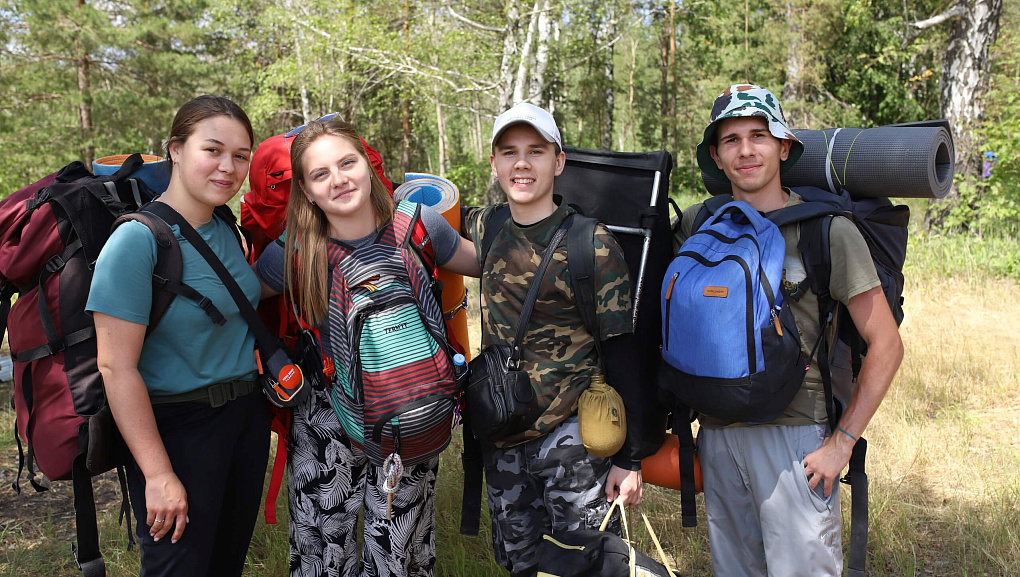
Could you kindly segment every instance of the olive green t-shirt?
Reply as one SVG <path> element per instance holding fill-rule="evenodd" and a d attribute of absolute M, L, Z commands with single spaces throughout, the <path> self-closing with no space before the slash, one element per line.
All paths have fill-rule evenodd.
<path fill-rule="evenodd" d="M 555 250 L 539 289 L 522 347 L 522 369 L 528 373 L 537 398 L 533 425 L 523 432 L 495 442 L 497 447 L 507 447 L 539 438 L 576 413 L 578 397 L 588 387 L 590 374 L 598 366 L 594 340 L 585 327 L 575 300 L 567 260 L 565 236 Z M 562 222 L 574 210 L 563 202 L 552 215 L 532 225 L 522 227 L 509 218 L 494 240 L 482 270 L 480 287 L 482 306 L 482 347 L 497 344 L 508 345 L 513 341 L 525 299 L 547 246 Z M 594 229 L 596 312 L 602 341 L 632 331 L 631 287 L 628 269 L 622 250 L 614 236 L 600 223 Z M 486 224 L 491 214 L 505 204 L 472 209 L 466 212 L 462 227 L 466 236 L 473 241 L 479 258 Z"/>
<path fill-rule="evenodd" d="M 876 270 L 866 243 L 854 224 L 844 217 L 834 217 L 830 229 L 830 295 L 845 305 L 854 297 L 880 285 Z M 774 425 L 798 425 L 827 422 L 824 391 L 819 368 L 813 358 L 801 387 L 783 414 L 767 424 Z M 817 295 L 809 289 L 799 300 L 788 299 L 800 335 L 802 355 L 807 359 L 819 337 L 820 329 Z M 781 227 L 786 246 L 783 275 L 784 286 L 795 285 L 806 278 L 806 270 L 797 246 L 800 239 L 800 223 L 793 223 Z M 703 205 L 699 203 L 684 210 L 680 233 L 683 241 L 691 235 L 693 223 Z M 725 426 L 723 422 L 700 414 L 699 421 L 702 426 L 713 428 Z M 790 196 L 786 206 L 803 203 L 799 195 L 787 189 Z"/>

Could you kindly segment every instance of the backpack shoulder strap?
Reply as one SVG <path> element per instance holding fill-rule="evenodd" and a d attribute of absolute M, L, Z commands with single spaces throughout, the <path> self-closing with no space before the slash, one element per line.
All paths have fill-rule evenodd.
<path fill-rule="evenodd" d="M 721 194 L 711 197 L 702 203 L 702 208 L 698 211 L 691 229 L 692 234 L 698 230 L 718 209 L 733 200 L 732 195 L 726 194 Z"/>
<path fill-rule="evenodd" d="M 810 218 L 800 221 L 800 238 L 798 244 L 798 249 L 802 256 L 812 290 L 820 298 L 830 298 L 829 287 L 831 268 L 829 233 L 833 217 L 831 214 L 825 213 L 823 215 Z"/>
<path fill-rule="evenodd" d="M 250 232 L 244 227 L 240 225 L 236 217 L 228 205 L 219 205 L 214 208 L 214 216 L 218 217 L 228 224 L 243 252 L 246 260 L 249 260 L 250 253 L 252 245 L 252 238 Z"/>
<path fill-rule="evenodd" d="M 183 277 L 183 260 L 179 244 L 170 227 L 163 220 L 148 212 L 136 212 L 119 217 L 114 223 L 110 233 L 126 221 L 136 221 L 142 223 L 149 229 L 155 240 L 157 249 L 156 263 L 152 273 L 153 287 L 152 301 L 146 337 L 153 332 L 176 296 L 184 292 Z"/>
<path fill-rule="evenodd" d="M 185 218 L 165 203 L 152 203 L 147 209 L 151 211 L 169 224 L 177 225 L 182 235 L 208 264 L 227 290 L 253 335 L 260 352 L 265 354 L 262 361 L 269 366 L 276 362 L 273 357 L 279 358 L 281 364 L 285 364 L 288 359 L 281 341 L 268 330 L 261 320 L 242 289 L 219 258 L 194 228 L 187 222 Z"/>
<path fill-rule="evenodd" d="M 437 303 L 441 305 L 443 286 L 439 278 L 439 273 L 435 258 L 435 253 L 433 243 L 421 217 L 421 205 L 415 205 L 415 209 L 410 219 L 394 219 L 395 232 L 403 245 L 409 248 L 413 259 L 429 279 L 431 291 L 435 297 Z"/>
<path fill-rule="evenodd" d="M 146 331 L 146 337 L 155 330 L 176 296 L 182 296 L 197 303 L 216 325 L 221 326 L 225 323 L 225 318 L 210 300 L 189 285 L 183 283 L 183 258 L 180 246 L 170 226 L 155 214 L 146 210 L 151 205 L 147 205 L 140 211 L 123 215 L 114 222 L 111 232 L 126 221 L 136 221 L 144 224 L 154 236 L 157 248 L 156 263 L 152 273 L 153 291 L 149 322 Z"/>
<path fill-rule="evenodd" d="M 505 224 L 511 215 L 509 206 L 505 205 L 491 212 L 485 223 L 485 230 L 482 241 L 481 260 L 480 265 L 484 265 L 488 253 L 496 237 L 503 228 Z"/>
<path fill-rule="evenodd" d="M 400 201 L 396 203 L 390 225 L 396 246 L 405 246 L 410 239 L 416 223 L 420 221 L 421 204 L 405 201 Z M 381 232 L 377 242 L 381 239 L 386 236 L 385 232 Z"/>
<path fill-rule="evenodd" d="M 568 269 L 579 312 L 586 328 L 594 339 L 601 366 L 604 362 L 595 298 L 595 260 L 594 235 L 598 220 L 578 214 L 574 218 L 567 235 L 567 255 Z"/>

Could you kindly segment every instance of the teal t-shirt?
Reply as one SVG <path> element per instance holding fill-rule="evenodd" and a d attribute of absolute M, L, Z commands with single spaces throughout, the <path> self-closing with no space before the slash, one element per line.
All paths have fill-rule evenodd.
<path fill-rule="evenodd" d="M 204 311 L 191 299 L 177 296 L 152 334 L 147 337 L 142 348 L 138 368 L 150 394 L 155 396 L 179 394 L 218 382 L 253 376 L 256 370 L 254 355 L 254 338 L 229 293 L 210 266 L 180 234 L 177 226 L 171 228 L 181 246 L 183 262 L 183 282 L 211 300 L 227 320 L 223 326 L 216 326 Z M 138 222 L 130 221 L 118 227 L 105 245 L 96 264 L 86 310 L 105 314 L 138 324 L 148 325 L 152 298 L 152 276 L 157 254 L 155 238 L 146 226 Z M 260 294 L 260 283 L 246 260 L 229 225 L 217 218 L 196 230 L 219 257 L 253 305 L 257 304 Z"/>

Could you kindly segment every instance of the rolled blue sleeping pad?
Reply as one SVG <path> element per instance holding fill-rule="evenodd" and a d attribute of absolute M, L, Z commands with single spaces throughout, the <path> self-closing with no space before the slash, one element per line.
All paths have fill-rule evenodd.
<path fill-rule="evenodd" d="M 161 193 L 165 191 L 169 184 L 171 168 L 168 160 L 157 156 L 142 154 L 144 164 L 129 176 L 142 180 L 154 193 Z M 113 175 L 130 155 L 125 154 L 103 157 L 93 161 L 92 167 L 94 175 Z"/>

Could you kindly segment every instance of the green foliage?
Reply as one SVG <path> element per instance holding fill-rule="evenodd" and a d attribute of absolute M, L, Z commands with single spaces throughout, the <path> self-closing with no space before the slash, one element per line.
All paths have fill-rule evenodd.
<path fill-rule="evenodd" d="M 181 0 L 170 3 L 154 3 L 143 0 L 125 0 L 116 4 L 86 3 L 79 8 L 72 0 L 0 0 L 0 27 L 5 28 L 5 44 L 0 50 L 0 70 L 4 70 L 4 82 L 0 84 L 0 165 L 0 197 L 5 195 L 81 157 L 86 146 L 95 148 L 96 157 L 131 152 L 159 153 L 176 109 L 187 100 L 202 93 L 215 92 L 231 96 L 223 83 L 224 63 L 218 60 L 222 41 L 209 22 L 203 20 L 207 3 L 203 0 Z M 79 125 L 79 104 L 84 102 L 91 108 L 93 130 L 84 132 Z M 79 63 L 87 56 L 89 89 L 79 89 Z"/>
<path fill-rule="evenodd" d="M 446 172 L 446 178 L 457 185 L 461 198 L 461 203 L 471 206 L 483 205 L 485 192 L 490 179 L 491 169 L 488 160 L 479 162 L 459 164 Z"/>
<path fill-rule="evenodd" d="M 488 137 L 501 93 L 512 80 L 502 73 L 505 30 L 514 30 L 514 52 L 505 63 L 510 77 L 516 77 L 535 0 L 387 0 L 211 0 L 87 2 L 79 8 L 75 0 L 0 0 L 0 180 L 0 197 L 95 149 L 96 156 L 136 151 L 159 152 L 176 108 L 195 95 L 212 92 L 232 97 L 248 111 L 260 140 L 328 112 L 339 111 L 382 154 L 387 171 L 400 181 L 404 169 L 454 175 L 466 196 L 479 203 L 488 178 Z M 718 2 L 554 0 L 549 15 L 553 26 L 544 92 L 533 100 L 554 110 L 566 143 L 595 149 L 604 145 L 606 117 L 612 115 L 610 147 L 617 150 L 669 150 L 674 154 L 673 193 L 703 192 L 695 154 L 715 96 L 731 84 L 752 81 L 781 94 L 790 122 L 797 127 L 868 126 L 937 117 L 941 58 L 947 35 L 945 26 L 918 31 L 908 24 L 944 10 L 944 0 L 813 0 Z M 946 219 L 952 227 L 980 231 L 1015 231 L 1020 221 L 1020 147 L 1015 136 L 1020 132 L 1020 41 L 1017 3 L 1007 3 L 993 59 L 985 121 L 976 134 L 1000 159 L 991 180 L 961 184 L 966 198 Z M 90 89 L 78 89 L 78 63 L 88 54 Z M 91 104 L 93 130 L 80 129 L 79 103 Z M 440 167 L 440 140 L 445 147 L 444 167 Z M 515 5 L 519 20 L 508 18 Z"/>
<path fill-rule="evenodd" d="M 977 220 L 975 228 L 982 230 L 1008 231 L 1015 236 L 1020 230 L 1020 115 L 1020 36 L 1014 32 L 1020 23 L 1020 7 L 1015 3 L 1005 3 L 1000 32 L 992 57 L 991 89 L 987 97 L 985 122 L 977 132 L 979 137 L 983 141 L 981 151 L 994 151 L 997 160 L 990 178 L 971 183 L 969 194 L 965 199 L 967 207 L 973 210 L 970 218 Z"/>
<path fill-rule="evenodd" d="M 1015 232 L 1010 235 L 991 232 L 982 236 L 942 233 L 927 235 L 911 235 L 908 246 L 908 254 L 904 275 L 922 279 L 929 275 L 948 277 L 979 278 L 994 277 L 1006 277 L 1020 281 L 1020 237 Z"/>

